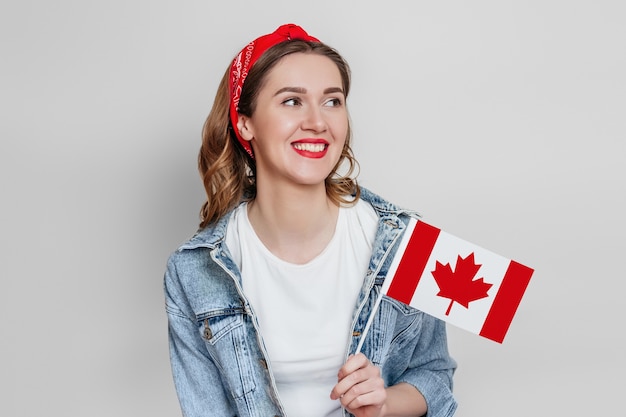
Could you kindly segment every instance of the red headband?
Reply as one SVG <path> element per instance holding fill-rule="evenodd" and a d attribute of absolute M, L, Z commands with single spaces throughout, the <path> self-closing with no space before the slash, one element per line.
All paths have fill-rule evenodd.
<path fill-rule="evenodd" d="M 232 128 L 235 133 L 237 138 L 243 147 L 252 158 L 254 158 L 253 152 L 249 142 L 243 139 L 239 133 L 237 124 L 238 122 L 238 105 L 243 85 L 250 70 L 253 65 L 263 53 L 273 46 L 284 41 L 295 39 L 299 39 L 312 42 L 319 42 L 319 40 L 307 34 L 301 27 L 294 24 L 286 24 L 281 26 L 274 32 L 260 37 L 251 42 L 235 57 L 231 66 L 229 81 L 230 107 L 230 117 Z"/>

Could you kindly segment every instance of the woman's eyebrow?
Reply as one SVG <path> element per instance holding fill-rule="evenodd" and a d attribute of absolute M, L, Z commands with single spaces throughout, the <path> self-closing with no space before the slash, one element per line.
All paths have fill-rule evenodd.
<path fill-rule="evenodd" d="M 300 87 L 282 87 L 273 95 L 276 96 L 282 93 L 288 92 L 295 93 L 304 94 L 308 91 L 304 88 Z"/>
<path fill-rule="evenodd" d="M 293 93 L 304 94 L 308 93 L 306 89 L 302 87 L 288 87 L 290 86 L 281 88 L 275 92 L 274 96 L 276 96 L 283 93 L 288 92 Z M 339 87 L 329 87 L 324 90 L 324 94 L 338 93 L 342 93 L 343 95 L 343 89 Z"/>
<path fill-rule="evenodd" d="M 339 93 L 344 94 L 343 89 L 339 87 L 332 87 L 324 90 L 324 94 Z"/>

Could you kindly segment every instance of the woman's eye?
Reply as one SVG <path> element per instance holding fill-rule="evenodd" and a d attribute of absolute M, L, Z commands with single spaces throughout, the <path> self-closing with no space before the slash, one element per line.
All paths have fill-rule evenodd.
<path fill-rule="evenodd" d="M 336 107 L 341 105 L 342 103 L 341 99 L 337 98 L 332 98 L 325 102 L 325 106 L 332 107 Z"/>
<path fill-rule="evenodd" d="M 299 104 L 300 104 L 300 100 L 296 98 L 290 98 L 288 99 L 283 101 L 282 104 L 289 106 L 295 106 Z"/>

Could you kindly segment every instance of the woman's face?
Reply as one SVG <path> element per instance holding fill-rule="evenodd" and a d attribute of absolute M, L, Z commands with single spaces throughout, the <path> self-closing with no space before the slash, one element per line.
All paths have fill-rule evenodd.
<path fill-rule="evenodd" d="M 240 115 L 238 127 L 243 138 L 250 141 L 255 155 L 258 186 L 265 181 L 277 186 L 282 183 L 306 185 L 316 185 L 323 184 L 325 179 L 332 171 L 341 156 L 348 130 L 348 117 L 340 73 L 335 63 L 328 58 L 317 54 L 294 53 L 283 58 L 268 73 L 264 83 L 258 94 L 254 112 L 251 117 Z"/>

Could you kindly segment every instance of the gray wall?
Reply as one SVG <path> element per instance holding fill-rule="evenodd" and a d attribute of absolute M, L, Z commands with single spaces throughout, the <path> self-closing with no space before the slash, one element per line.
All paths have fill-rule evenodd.
<path fill-rule="evenodd" d="M 386 1 L 249 2 L 171 1 L 57 1 L 28 0 L 0 5 L 0 187 L 2 199 L 0 222 L 0 416 L 180 416 L 169 369 L 161 279 L 168 254 L 194 232 L 203 193 L 195 166 L 200 130 L 220 78 L 229 60 L 247 41 L 284 23 L 295 22 L 344 53 L 354 71 L 353 93 L 349 99 L 362 183 L 399 204 L 419 210 L 431 224 L 537 269 L 507 337 L 502 346 L 450 326 L 450 349 L 459 363 L 455 391 L 461 406 L 457 416 L 612 415 L 621 410 L 626 344 L 623 328 L 623 260 L 625 228 L 626 32 L 623 1 Z"/>

